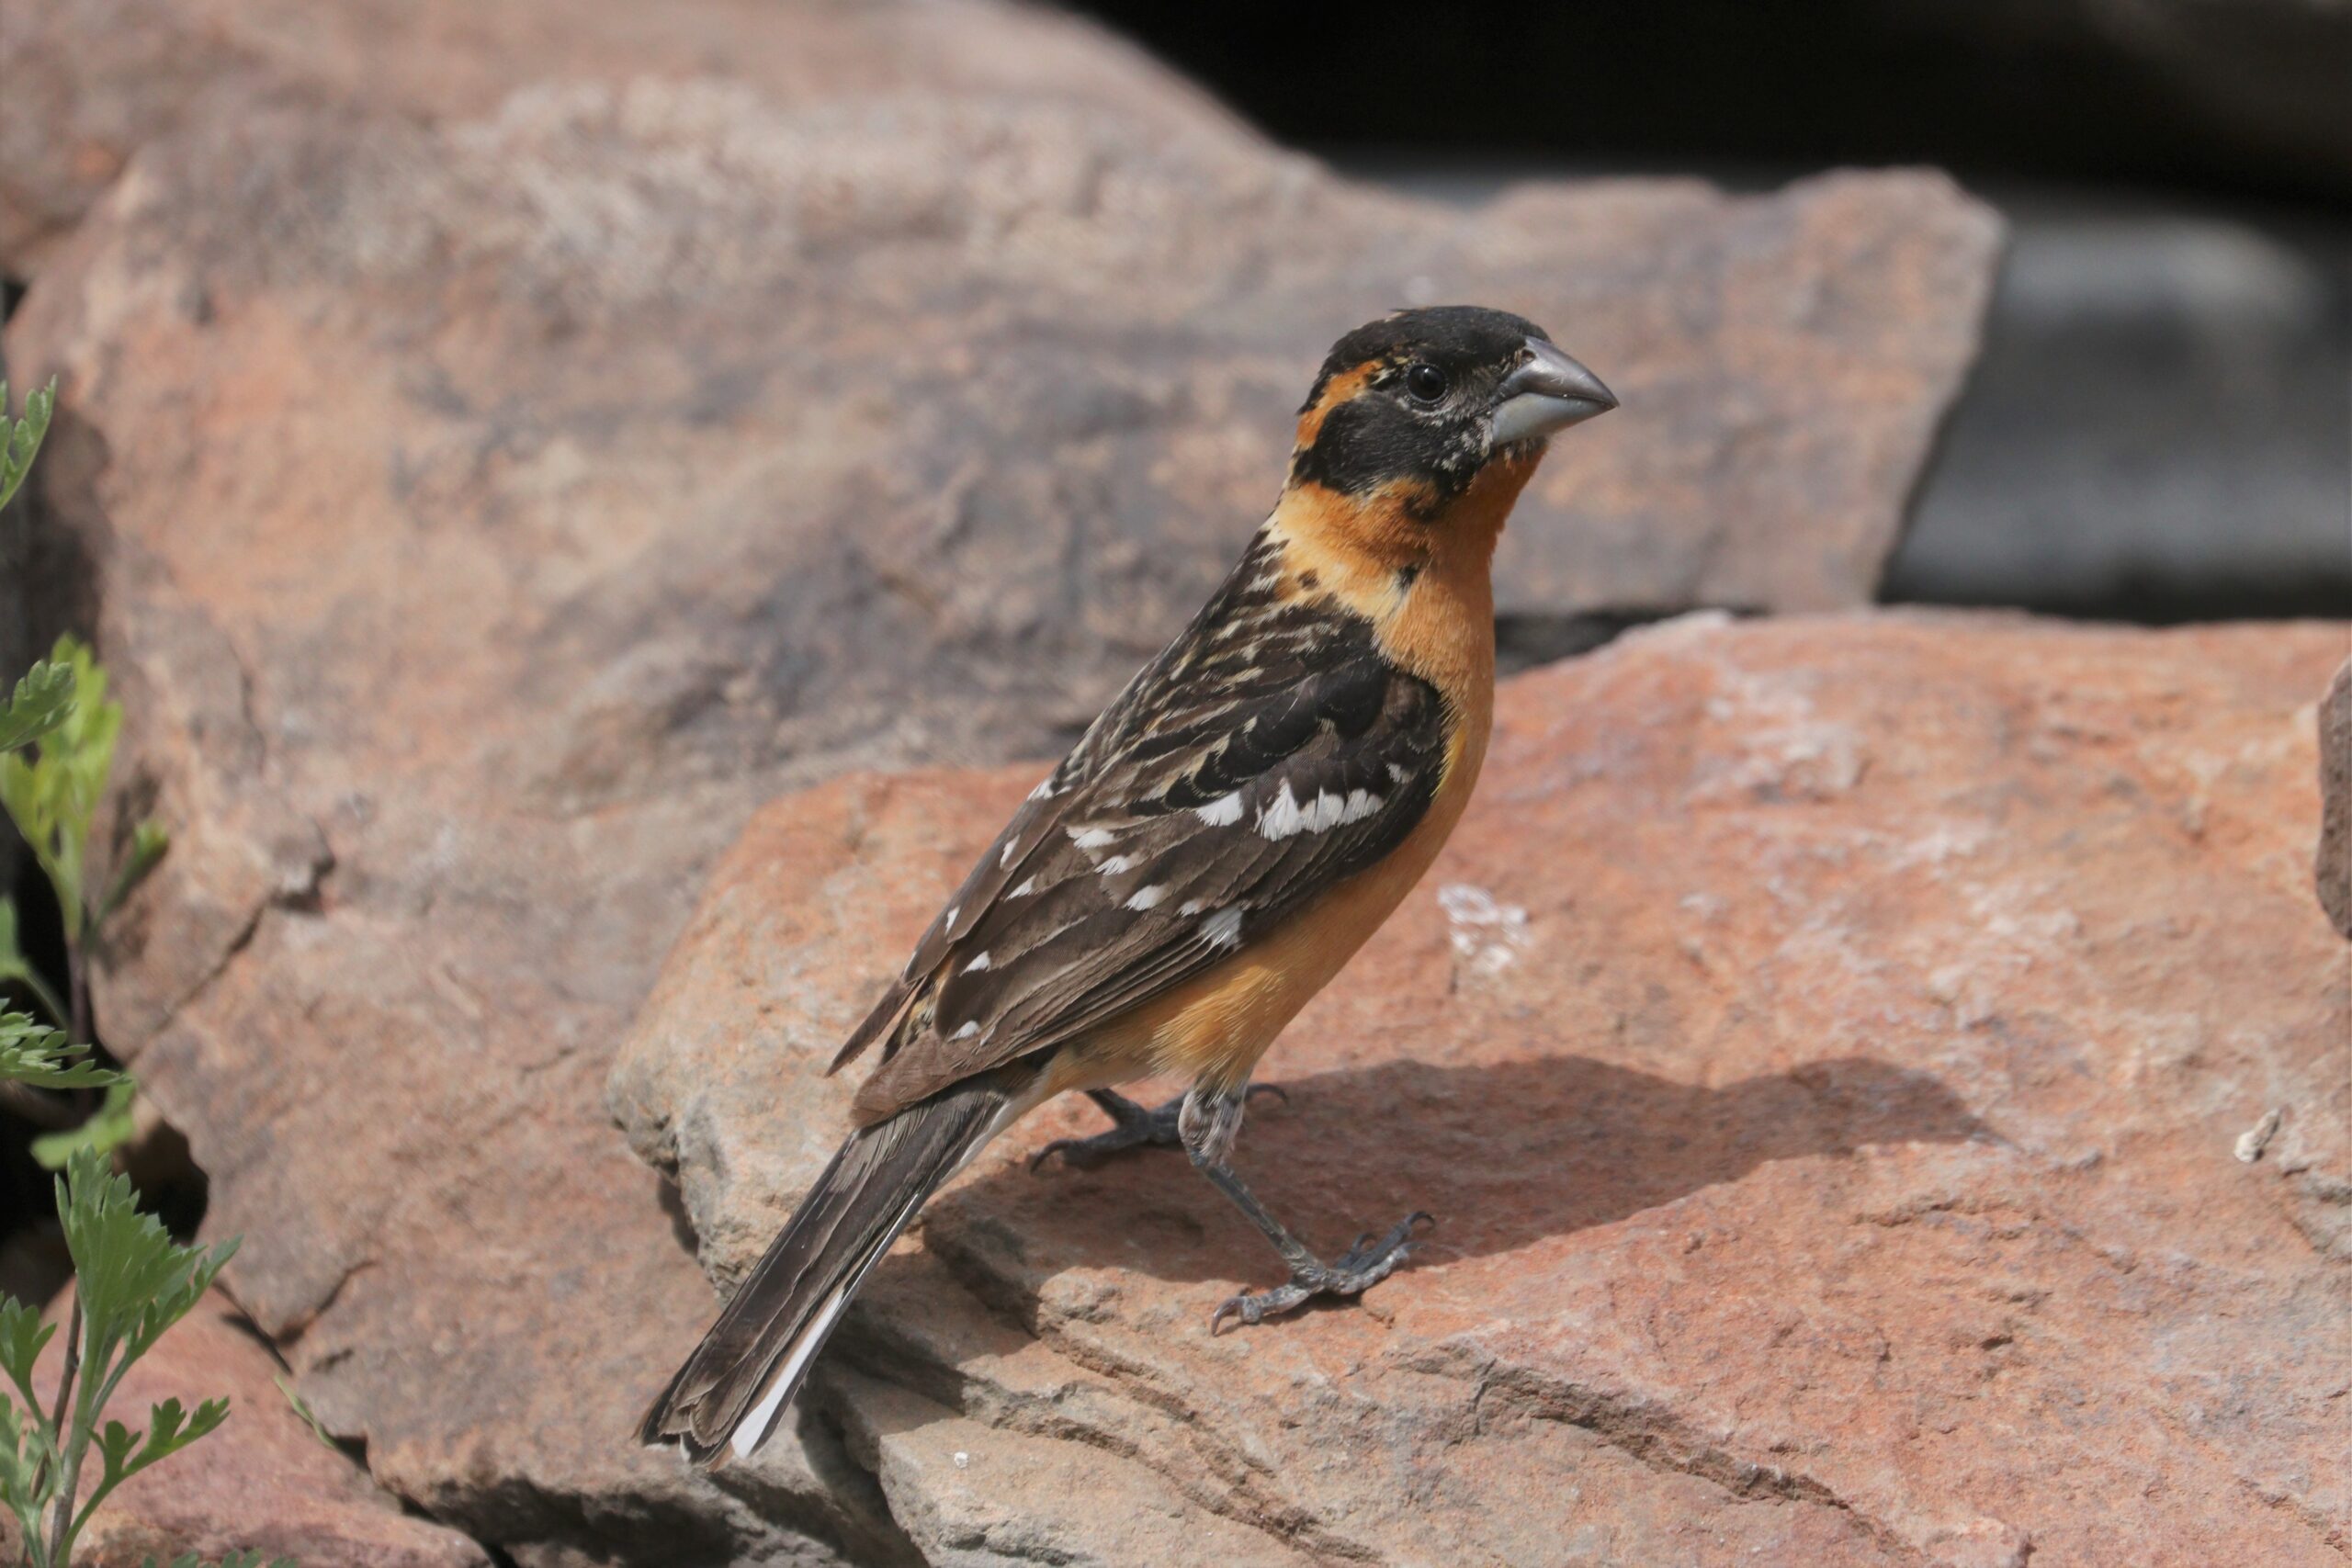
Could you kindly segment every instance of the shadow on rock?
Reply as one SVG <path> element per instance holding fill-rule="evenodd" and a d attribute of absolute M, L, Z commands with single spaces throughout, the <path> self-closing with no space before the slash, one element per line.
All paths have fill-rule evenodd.
<path fill-rule="evenodd" d="M 1289 1105 L 1257 1100 L 1236 1164 L 1272 1209 L 1314 1247 L 1336 1252 L 1359 1233 L 1422 1208 L 1441 1223 L 1417 1254 L 1425 1260 L 1489 1256 L 1622 1218 L 1744 1175 L 1770 1160 L 1850 1154 L 1871 1144 L 1969 1141 L 1988 1131 L 1936 1077 L 1868 1058 L 1837 1058 L 1709 1089 L 1572 1055 L 1465 1066 L 1399 1060 L 1288 1080 Z M 1083 1171 L 1050 1163 L 1032 1175 L 1024 1157 L 1049 1137 L 1041 1128 L 1007 1139 L 1022 1156 L 936 1203 L 925 1234 L 961 1273 L 1035 1280 L 1064 1269 L 1114 1267 L 1170 1280 L 1270 1280 L 1274 1261 L 1262 1242 L 1175 1150 L 1145 1150 Z"/>

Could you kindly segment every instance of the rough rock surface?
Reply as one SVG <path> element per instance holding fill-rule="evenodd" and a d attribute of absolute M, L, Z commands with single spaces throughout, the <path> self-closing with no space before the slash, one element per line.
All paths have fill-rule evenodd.
<path fill-rule="evenodd" d="M 2351 1525 L 2352 1099 L 2346 956 L 2307 892 L 2316 797 L 2310 696 L 2344 646 L 2341 626 L 2097 631 L 2018 618 L 1917 613 L 1733 624 L 1695 616 L 1508 684 L 1482 791 L 1427 885 L 1278 1045 L 1265 1070 L 1292 1098 L 1253 1112 L 1239 1159 L 1270 1201 L 1326 1248 L 1420 1205 L 1442 1217 L 1424 1251 L 1364 1302 L 1211 1338 L 1203 1325 L 1225 1293 L 1277 1278 L 1275 1260 L 1178 1156 L 1145 1153 L 1090 1173 L 1023 1170 L 1025 1153 L 1094 1119 L 1083 1104 L 1046 1109 L 985 1155 L 876 1278 L 813 1395 L 926 1552 L 957 1562 L 2069 1563 L 2339 1562 Z M 764 809 L 716 873 L 614 1073 L 612 1100 L 648 1157 L 676 1166 L 707 1268 L 723 1281 L 744 1269 L 838 1137 L 853 1085 L 820 1066 L 1036 770 L 847 777 Z M 2283 1119 L 2250 1162 L 2236 1140 L 2276 1108 Z"/>
<path fill-rule="evenodd" d="M 1520 188 L 1475 216 L 1380 200 L 1269 152 L 1188 86 L 1074 20 L 963 1 L 834 9 L 695 0 L 650 25 L 640 6 L 295 6 L 283 0 L 67 0 L 0 30 L 0 71 L 36 85 L 0 147 L 23 240 L 11 261 L 0 184 L 0 264 L 28 274 L 147 141 L 202 145 L 155 172 L 215 244 L 241 242 L 260 271 L 355 268 L 421 309 L 472 320 L 498 278 L 505 363 L 529 378 L 601 343 L 623 316 L 632 336 L 676 342 L 670 362 L 605 365 L 571 396 L 605 412 L 670 380 L 703 429 L 775 416 L 775 398 L 820 365 L 842 392 L 899 398 L 917 367 L 936 377 L 917 471 L 853 500 L 863 513 L 921 510 L 927 535 L 989 537 L 1008 513 L 1047 513 L 1019 558 L 987 564 L 1053 577 L 1080 547 L 1114 556 L 1091 570 L 1191 595 L 1212 577 L 1199 546 L 1262 505 L 1303 374 L 1338 328 L 1395 304 L 1473 295 L 1524 307 L 1559 333 L 1646 412 L 1545 474 L 1504 562 L 1505 613 L 1625 617 L 1693 607 L 1823 608 L 1869 601 L 1928 444 L 1974 351 L 1999 225 L 1932 177 L 1828 183 L 1804 202 L 1731 207 L 1698 182 Z M 483 416 L 526 399 L 447 354 L 407 368 L 416 386 Z M 975 436 L 1050 454 L 1047 472 L 973 469 Z M 868 410 L 798 431 L 850 450 L 890 434 Z M 831 597 L 876 592 L 836 561 L 799 560 Z M 961 610 L 942 582 L 919 571 L 879 589 Z M 1161 530 L 1176 464 L 1195 493 L 1171 504 L 1193 527 Z M 1118 477 L 1140 434 L 1161 470 Z M 997 611 L 1005 638 L 1038 632 L 1018 604 Z M 299 123 L 319 103 L 359 115 L 356 126 Z M 1158 622 L 1096 601 L 1106 625 Z"/>
<path fill-rule="evenodd" d="M 290 1405 L 274 1381 L 283 1374 L 276 1357 L 229 1301 L 216 1292 L 165 1335 L 125 1376 L 109 1408 L 113 1417 L 142 1428 L 150 1406 L 172 1397 L 190 1410 L 203 1399 L 229 1397 L 231 1416 L 217 1432 L 123 1484 L 93 1517 L 74 1558 L 89 1568 L 136 1568 L 144 1562 L 167 1562 L 188 1551 L 212 1562 L 236 1551 L 258 1551 L 265 1561 L 291 1556 L 305 1568 L 489 1568 L 490 1559 L 476 1543 L 444 1527 L 402 1512 L 350 1458 L 325 1443 Z M 42 1363 L 42 1389 L 52 1389 L 62 1346 L 54 1339 Z M 66 1299 L 51 1306 L 51 1317 L 62 1318 Z"/>
<path fill-rule="evenodd" d="M 140 148 L 217 113 L 243 114 L 256 98 L 325 99 L 390 112 L 421 123 L 491 113 L 520 84 L 541 79 L 616 84 L 638 78 L 734 80 L 797 104 L 880 90 L 977 91 L 1095 102 L 1177 126 L 1217 116 L 1204 96 L 1102 30 L 1045 7 L 1012 7 L 979 0 L 862 0 L 854 6 L 736 0 L 668 0 L 657 8 L 622 0 L 509 0 L 492 6 L 441 0 L 49 0 L 0 9 L 0 80 L 10 84 L 9 114 L 0 118 L 0 272 L 28 277 L 76 221 L 107 191 Z"/>
<path fill-rule="evenodd" d="M 103 963 L 101 1021 L 212 1177 L 211 1224 L 248 1238 L 226 1284 L 287 1352 L 313 1406 L 398 1494 L 524 1558 L 658 1551 L 673 1562 L 904 1553 L 881 1493 L 821 1427 L 758 1495 L 728 1495 L 624 1442 L 638 1405 L 708 1307 L 657 1179 L 628 1158 L 600 1104 L 609 1056 L 714 858 L 763 798 L 854 762 L 1043 754 L 1062 741 L 1204 592 L 1274 493 L 1295 403 L 1329 337 L 1376 309 L 1422 294 L 1496 299 L 1554 322 L 1638 408 L 1562 449 L 1527 508 L 1518 584 L 1550 606 L 1845 603 L 1868 593 L 1929 435 L 1970 355 L 1996 235 L 1987 215 L 1933 175 L 1837 176 L 1742 200 L 1687 182 L 1528 188 L 1469 215 L 1353 188 L 1260 143 L 1114 49 L 1106 64 L 1067 43 L 1068 92 L 899 89 L 897 76 L 808 100 L 745 80 L 677 77 L 702 57 L 477 93 L 435 116 L 379 110 L 315 71 L 147 144 L 77 230 L 48 249 L 6 342 L 21 375 L 62 374 L 65 413 L 37 478 L 45 507 L 97 557 L 101 641 L 132 716 L 125 762 L 175 847 Z M 882 48 L 899 10 L 824 8 L 825 26 Z M 789 53 L 749 24 L 728 42 L 747 60 Z M 432 74 L 387 48 L 386 82 Z M 820 8 L 761 7 L 786 28 Z"/>
<path fill-rule="evenodd" d="M 2316 884 L 2321 903 L 2338 931 L 2352 940 L 2352 660 L 2336 671 L 2321 702 L 2318 714 L 2319 769 L 2323 805 L 2322 829 L 2315 857 Z"/>

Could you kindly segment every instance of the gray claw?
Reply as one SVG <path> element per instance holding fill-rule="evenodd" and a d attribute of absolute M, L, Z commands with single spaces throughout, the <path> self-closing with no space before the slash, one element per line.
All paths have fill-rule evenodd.
<path fill-rule="evenodd" d="M 1318 1295 L 1355 1296 L 1386 1277 L 1409 1256 L 1417 1227 L 1425 1223 L 1434 1227 L 1435 1216 L 1418 1211 L 1399 1222 L 1375 1242 L 1368 1231 L 1335 1264 L 1312 1263 L 1295 1271 L 1287 1282 L 1266 1292 L 1238 1293 L 1220 1304 L 1213 1314 L 1208 1331 L 1216 1336 L 1229 1318 L 1249 1326 L 1290 1311 Z"/>
<path fill-rule="evenodd" d="M 1067 1165 L 1088 1169 L 1115 1154 L 1137 1147 L 1159 1145 L 1175 1146 L 1181 1144 L 1178 1122 L 1179 1100 L 1149 1111 L 1114 1096 L 1103 1108 L 1115 1118 L 1114 1126 L 1094 1135 L 1053 1140 L 1032 1156 L 1028 1163 L 1030 1171 L 1036 1172 L 1048 1157 L 1059 1153 Z"/>

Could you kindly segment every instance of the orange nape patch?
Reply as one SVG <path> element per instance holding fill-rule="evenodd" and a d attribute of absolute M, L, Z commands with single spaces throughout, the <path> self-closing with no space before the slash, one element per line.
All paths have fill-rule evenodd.
<path fill-rule="evenodd" d="M 1284 559 L 1295 575 L 1318 568 L 1318 575 L 1342 581 L 1363 572 L 1390 574 L 1424 562 L 1430 547 L 1431 525 L 1417 520 L 1415 512 L 1426 509 L 1434 493 L 1427 481 L 1412 479 L 1391 479 L 1366 493 L 1346 493 L 1312 481 L 1295 483 L 1284 491 L 1273 517 L 1290 547 Z"/>
<path fill-rule="evenodd" d="M 1334 376 L 1329 380 L 1312 404 L 1300 415 L 1296 428 L 1295 444 L 1298 448 L 1311 447 L 1318 437 L 1324 422 L 1329 412 L 1360 394 L 1368 385 L 1381 366 L 1376 362 L 1369 362 Z"/>

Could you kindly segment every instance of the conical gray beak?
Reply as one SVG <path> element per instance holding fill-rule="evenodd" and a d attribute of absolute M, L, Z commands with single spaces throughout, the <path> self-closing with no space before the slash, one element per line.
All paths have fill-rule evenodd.
<path fill-rule="evenodd" d="M 1526 344 L 1529 358 L 1508 375 L 1498 389 L 1492 441 L 1496 446 L 1545 436 L 1617 407 L 1617 399 L 1590 370 L 1547 342 L 1531 337 Z"/>

